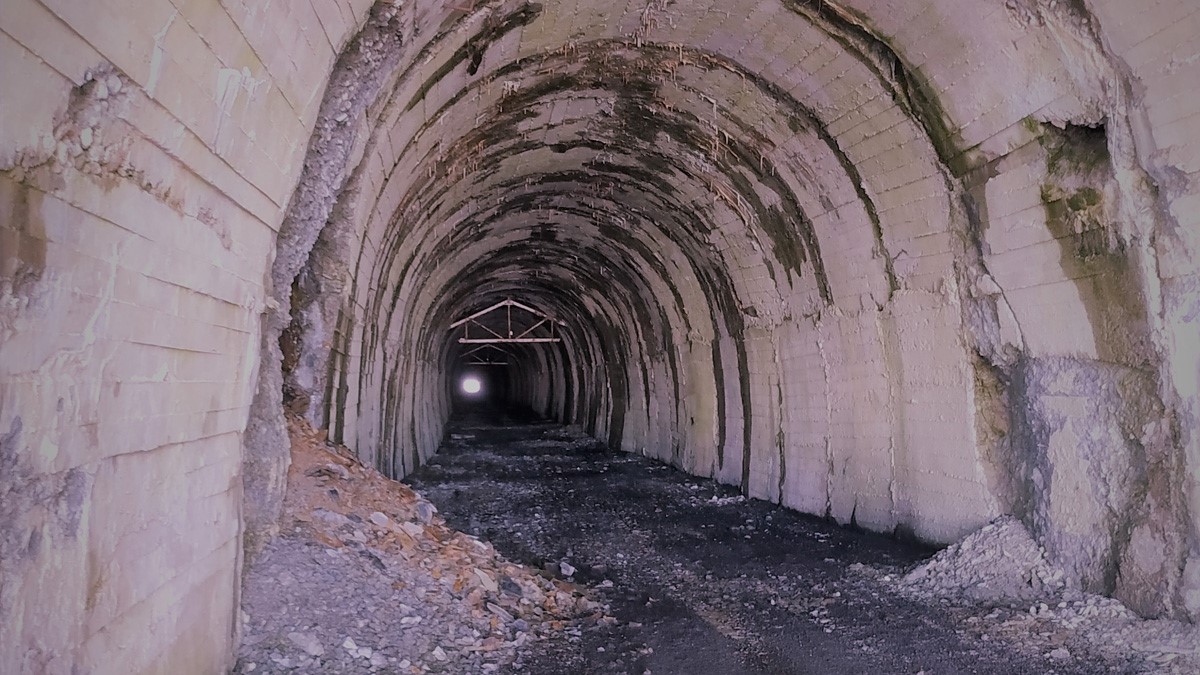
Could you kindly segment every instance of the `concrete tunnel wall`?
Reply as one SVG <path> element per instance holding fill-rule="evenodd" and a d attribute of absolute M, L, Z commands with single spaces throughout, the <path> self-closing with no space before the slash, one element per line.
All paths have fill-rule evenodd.
<path fill-rule="evenodd" d="M 488 2 L 466 11 L 428 0 L 406 3 L 79 3 L 14 0 L 0 6 L 0 84 L 0 120 L 0 499 L 0 672 L 219 671 L 233 657 L 241 561 L 271 535 L 287 466 L 282 402 L 318 421 L 382 471 L 403 476 L 435 451 L 449 413 L 456 349 L 446 329 L 455 318 L 510 295 L 565 320 L 561 347 L 522 350 L 512 394 L 627 451 L 643 452 L 797 509 L 936 542 L 948 542 L 1003 512 L 1016 513 L 1086 589 L 1112 593 L 1146 616 L 1200 616 L 1199 348 L 1200 108 L 1192 91 L 1200 76 L 1200 13 L 1186 0 L 1134 6 L 1116 0 L 676 3 Z"/>

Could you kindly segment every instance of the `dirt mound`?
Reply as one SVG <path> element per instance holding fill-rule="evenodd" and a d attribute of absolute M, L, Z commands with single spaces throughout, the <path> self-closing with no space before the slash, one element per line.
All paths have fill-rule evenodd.
<path fill-rule="evenodd" d="M 503 559 L 490 544 L 447 527 L 434 506 L 412 489 L 360 464 L 348 449 L 330 443 L 300 419 L 288 419 L 293 452 L 281 536 L 250 569 L 244 598 L 245 632 L 237 672 L 261 672 L 297 668 L 331 672 L 491 672 L 514 659 L 523 645 L 588 622 L 610 622 L 604 607 L 586 598 L 577 586 Z"/>

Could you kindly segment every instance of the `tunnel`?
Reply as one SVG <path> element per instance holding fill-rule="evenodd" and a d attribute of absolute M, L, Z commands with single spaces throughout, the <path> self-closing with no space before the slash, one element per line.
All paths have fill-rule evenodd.
<path fill-rule="evenodd" d="M 349 0 L 285 3 L 4 0 L 0 13 L 0 530 L 0 672 L 223 672 L 234 662 L 243 571 L 278 534 L 290 453 L 284 416 L 300 417 L 382 475 L 402 480 L 431 462 L 456 414 L 482 401 L 579 429 L 609 451 L 645 457 L 766 503 L 921 545 L 946 546 L 1004 515 L 1018 519 L 1079 589 L 1116 599 L 1144 618 L 1200 619 L 1200 211 L 1200 8 L 1188 0 L 1133 4 L 1111 0 L 737 0 L 733 2 L 501 0 Z M 462 391 L 465 376 L 480 378 L 480 394 Z"/>

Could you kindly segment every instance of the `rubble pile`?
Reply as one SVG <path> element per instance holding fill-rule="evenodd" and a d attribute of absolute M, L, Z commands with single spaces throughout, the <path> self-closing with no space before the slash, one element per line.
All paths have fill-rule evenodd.
<path fill-rule="evenodd" d="M 1019 520 L 1011 516 L 1002 516 L 899 577 L 860 565 L 851 566 L 850 571 L 893 584 L 902 594 L 957 605 L 970 615 L 964 621 L 974 629 L 1021 647 L 1045 650 L 1044 656 L 1056 661 L 1066 661 L 1074 650 L 1105 657 L 1120 672 L 1184 675 L 1200 672 L 1200 626 L 1164 619 L 1145 621 L 1116 599 L 1084 592 L 1065 582 L 1065 574 L 1047 560 L 1046 554 Z"/>
<path fill-rule="evenodd" d="M 574 633 L 585 623 L 612 623 L 605 607 L 588 599 L 577 586 L 550 574 L 508 562 L 488 543 L 447 527 L 433 505 L 408 487 L 361 465 L 348 449 L 331 443 L 300 419 L 288 419 L 293 451 L 281 535 L 248 570 L 243 606 L 243 642 L 235 672 L 493 672 L 519 658 L 522 648 L 536 640 Z"/>
<path fill-rule="evenodd" d="M 900 580 L 900 584 L 919 596 L 1005 604 L 1026 603 L 1051 597 L 1063 591 L 1066 585 L 1064 572 L 1048 562 L 1044 551 L 1034 540 L 1023 524 L 1013 516 L 1002 516 L 947 548 L 911 571 Z"/>

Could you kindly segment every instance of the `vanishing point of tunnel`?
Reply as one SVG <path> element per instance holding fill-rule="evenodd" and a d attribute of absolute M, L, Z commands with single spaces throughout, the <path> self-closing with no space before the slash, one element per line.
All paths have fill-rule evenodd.
<path fill-rule="evenodd" d="M 0 674 L 302 672 L 1004 672 L 1091 672 L 1113 666 L 1146 673 L 1197 664 L 1196 647 L 1128 636 L 1195 633 L 1200 617 L 1200 3 L 1178 0 L 0 0 Z M 299 616 L 264 589 L 316 568 L 349 607 L 369 599 L 367 576 L 406 599 L 408 642 L 383 634 L 368 648 L 329 615 Z M 1007 600 L 968 571 L 1034 560 Z M 427 555 L 450 552 L 490 566 L 441 585 Z M 358 512 L 360 489 L 375 482 L 421 508 Z M 1112 640 L 1087 627 L 1099 614 L 1126 617 Z M 433 585 L 424 601 L 402 577 L 416 569 Z M 1141 661 L 1112 661 L 1101 648 L 1124 644 Z M 382 541 L 412 543 L 392 559 Z M 957 589 L 939 600 L 911 589 Z M 433 643 L 435 627 L 466 632 Z"/>

